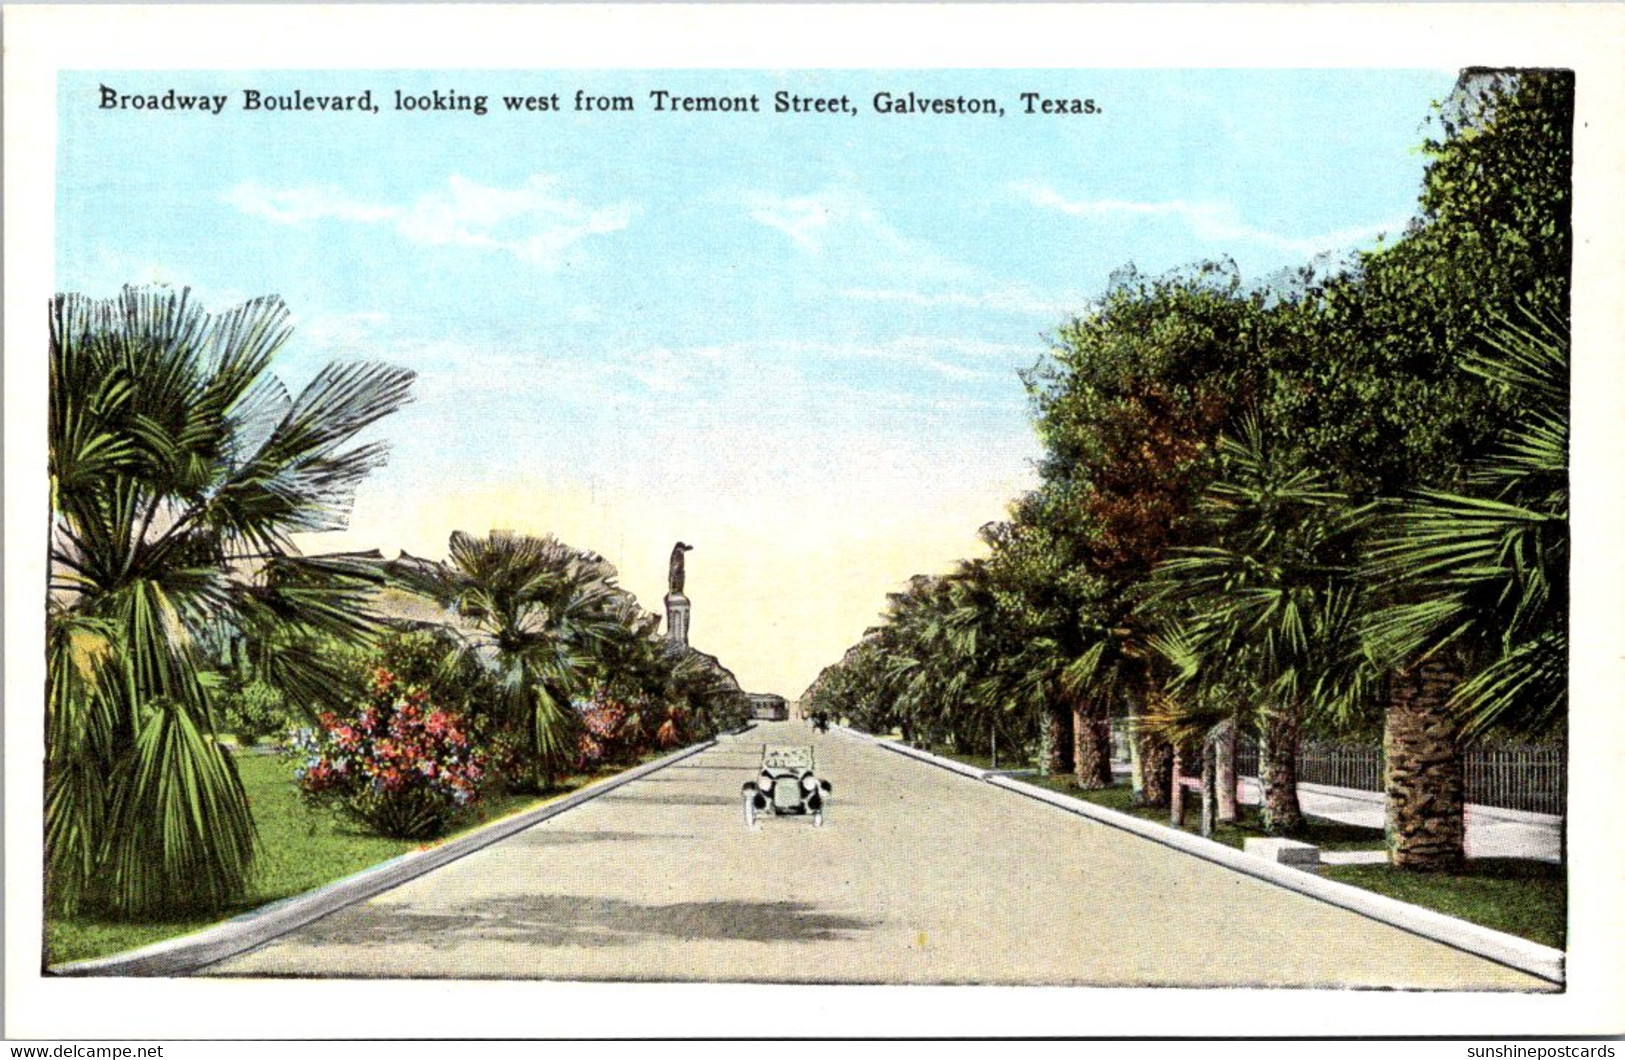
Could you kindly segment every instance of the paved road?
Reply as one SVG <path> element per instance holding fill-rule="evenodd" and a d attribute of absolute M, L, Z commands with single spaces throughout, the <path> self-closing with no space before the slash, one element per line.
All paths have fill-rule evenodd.
<path fill-rule="evenodd" d="M 762 726 L 373 899 L 342 910 L 258 949 L 206 969 L 203 974 L 636 980 L 1149 985 L 1268 985 L 1549 990 L 1540 980 L 1070 814 L 838 734 L 815 738 L 798 722 Z M 820 771 L 836 784 L 828 825 L 781 817 L 747 831 L 739 811 L 739 786 L 753 775 L 763 743 L 816 742 Z"/>

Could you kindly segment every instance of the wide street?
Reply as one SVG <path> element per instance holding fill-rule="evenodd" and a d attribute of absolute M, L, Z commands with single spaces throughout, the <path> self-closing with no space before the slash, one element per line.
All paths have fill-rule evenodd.
<path fill-rule="evenodd" d="M 204 975 L 505 978 L 600 980 L 1360 987 L 1550 990 L 1533 977 L 1000 789 L 912 760 L 839 733 L 818 737 L 799 722 L 765 724 L 435 871 L 200 972 Z M 815 743 L 820 773 L 836 785 L 828 823 L 820 830 L 801 818 L 768 819 L 748 830 L 740 815 L 740 785 L 753 776 L 764 744 Z"/>

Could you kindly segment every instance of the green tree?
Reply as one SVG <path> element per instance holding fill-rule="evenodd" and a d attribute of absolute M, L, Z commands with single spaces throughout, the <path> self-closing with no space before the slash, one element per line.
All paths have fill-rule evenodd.
<path fill-rule="evenodd" d="M 1042 490 L 1017 501 L 1011 522 L 984 528 L 983 535 L 993 549 L 989 566 L 994 578 L 995 623 L 1003 635 L 990 680 L 994 697 L 1023 710 L 1041 730 L 1041 760 L 1050 771 L 1059 771 L 1062 738 L 1070 732 L 1071 772 L 1078 787 L 1095 790 L 1111 783 L 1110 717 L 1123 700 L 1122 688 L 1136 678 L 1141 669 L 1132 657 L 1133 630 L 1124 624 L 1120 607 L 1127 599 L 1077 559 L 1081 551 L 1070 506 L 1052 504 Z"/>
<path fill-rule="evenodd" d="M 633 636 L 620 605 L 627 594 L 616 584 L 616 569 L 599 555 L 571 547 L 555 539 L 495 530 L 482 538 L 459 530 L 451 535 L 447 562 L 435 563 L 404 555 L 389 569 L 402 586 L 437 602 L 449 612 L 461 652 L 471 653 L 488 667 L 496 686 L 498 721 L 520 738 L 532 774 L 515 778 L 521 787 L 547 787 L 573 753 L 577 719 L 570 700 L 587 689 L 598 670 L 597 661 L 611 646 Z"/>
<path fill-rule="evenodd" d="M 1572 238 L 1573 74 L 1565 71 L 1468 69 L 1433 118 L 1418 216 L 1401 238 L 1357 257 L 1354 267 L 1328 279 L 1306 276 L 1299 312 L 1289 322 L 1298 342 L 1274 344 L 1272 385 L 1261 395 L 1260 413 L 1267 422 L 1292 425 L 1291 441 L 1305 453 L 1299 463 L 1323 468 L 1333 486 L 1360 499 L 1398 495 L 1420 486 L 1451 488 L 1467 461 L 1493 443 L 1497 425 L 1516 410 L 1507 404 L 1512 394 L 1466 368 L 1470 356 L 1518 305 L 1546 306 L 1567 319 Z"/>
<path fill-rule="evenodd" d="M 377 364 L 330 365 L 294 398 L 268 370 L 291 333 L 279 299 L 261 298 L 218 316 L 208 315 L 182 292 L 128 288 L 111 300 L 59 294 L 50 305 L 49 466 L 52 508 L 48 637 L 46 841 L 49 901 L 66 914 L 91 905 L 124 916 L 224 906 L 246 893 L 255 849 L 252 819 L 234 765 L 214 740 L 214 715 L 201 674 L 223 627 L 255 648 L 365 635 L 371 626 L 366 594 L 379 578 L 365 556 L 302 557 L 291 535 L 342 528 L 354 487 L 383 458 L 383 443 L 351 444 L 358 433 L 404 404 L 413 373 Z M 258 675 L 292 699 L 321 682 L 317 664 L 297 649 Z"/>
<path fill-rule="evenodd" d="M 1155 606 L 1172 628 L 1163 641 L 1164 652 L 1180 665 L 1182 682 L 1203 693 L 1207 709 L 1226 696 L 1242 696 L 1242 702 L 1212 713 L 1212 721 L 1240 714 L 1259 735 L 1264 828 L 1272 834 L 1294 834 L 1305 824 L 1298 798 L 1296 762 L 1299 737 L 1307 721 L 1350 712 L 1350 703 L 1369 688 L 1369 676 L 1358 664 L 1358 587 L 1353 575 L 1358 541 L 1371 514 L 1369 506 L 1353 507 L 1345 496 L 1326 488 L 1316 471 L 1292 466 L 1269 441 L 1255 419 L 1220 444 L 1227 468 L 1203 496 L 1196 513 L 1203 543 L 1175 549 L 1157 568 L 1160 587 Z"/>
<path fill-rule="evenodd" d="M 1548 315 L 1520 325 L 1503 322 L 1483 353 L 1467 364 L 1523 411 L 1494 450 L 1469 467 L 1462 493 L 1423 489 L 1393 504 L 1368 554 L 1367 568 L 1384 601 L 1369 617 L 1368 634 L 1375 656 L 1398 672 L 1384 743 L 1389 763 L 1388 839 L 1395 864 L 1422 869 L 1449 868 L 1461 860 L 1457 806 L 1435 792 L 1459 793 L 1463 787 L 1458 746 L 1463 739 L 1499 728 L 1529 733 L 1561 729 L 1568 709 L 1568 339 L 1566 325 Z"/>
<path fill-rule="evenodd" d="M 1293 322 L 1302 341 L 1282 348 L 1262 407 L 1268 420 L 1289 425 L 1303 465 L 1323 468 L 1334 486 L 1361 500 L 1433 491 L 1433 496 L 1462 495 L 1468 466 L 1492 446 L 1499 424 L 1528 418 L 1530 394 L 1481 369 L 1484 336 L 1495 334 L 1517 305 L 1537 305 L 1554 321 L 1567 320 L 1572 229 L 1570 215 L 1574 107 L 1572 74 L 1564 71 L 1498 71 L 1466 70 L 1434 120 L 1438 133 L 1423 146 L 1430 158 L 1421 197 L 1421 213 L 1400 241 L 1360 257 L 1357 269 L 1310 290 Z M 1384 719 L 1394 863 L 1416 868 L 1448 868 L 1462 861 L 1464 833 L 1463 730 L 1455 687 L 1475 662 L 1455 649 L 1414 656 L 1393 673 Z M 1551 422 L 1566 422 L 1566 408 L 1546 412 Z"/>
<path fill-rule="evenodd" d="M 1152 628 L 1136 614 L 1153 569 L 1170 549 L 1188 541 L 1190 508 L 1215 471 L 1214 446 L 1220 431 L 1257 393 L 1273 323 L 1261 296 L 1244 293 L 1233 263 L 1206 263 L 1183 275 L 1148 282 L 1129 269 L 1091 312 L 1064 325 L 1048 357 L 1025 376 L 1045 454 L 1029 521 L 1041 525 L 1059 560 L 1089 583 L 1085 600 L 1072 601 L 1063 644 L 1073 698 L 1100 703 L 1095 711 L 1114 711 L 1113 698 L 1130 717 L 1167 713 L 1170 675 L 1152 648 Z M 1132 722 L 1136 800 L 1148 805 L 1168 804 L 1172 750 L 1155 729 Z"/>

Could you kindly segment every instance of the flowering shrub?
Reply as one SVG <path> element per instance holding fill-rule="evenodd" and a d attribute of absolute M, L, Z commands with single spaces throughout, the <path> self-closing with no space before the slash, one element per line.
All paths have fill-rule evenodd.
<path fill-rule="evenodd" d="M 597 766 L 615 749 L 628 712 L 626 706 L 600 689 L 595 691 L 589 699 L 572 701 L 572 706 L 581 719 L 581 726 L 578 739 L 577 767 L 584 770 Z"/>
<path fill-rule="evenodd" d="M 578 743 L 577 768 L 589 769 L 606 762 L 622 762 L 634 759 L 648 750 L 650 741 L 650 726 L 645 720 L 655 718 L 658 709 L 645 697 L 639 696 L 628 703 L 615 694 L 600 688 L 585 700 L 577 699 L 572 705 L 581 721 Z"/>
<path fill-rule="evenodd" d="M 669 749 L 677 746 L 683 742 L 684 729 L 688 719 L 685 711 L 680 706 L 671 706 L 668 710 L 665 718 L 656 730 L 655 739 L 657 745 L 663 749 Z"/>
<path fill-rule="evenodd" d="M 296 765 L 295 776 L 309 800 L 335 809 L 388 837 L 418 839 L 440 835 L 466 808 L 478 800 L 486 772 L 486 755 L 472 745 L 466 724 L 460 716 L 433 706 L 425 689 L 403 683 L 390 670 L 378 666 L 371 675 L 367 699 L 359 713 L 348 717 L 322 713 L 320 730 L 299 729 L 287 748 Z"/>

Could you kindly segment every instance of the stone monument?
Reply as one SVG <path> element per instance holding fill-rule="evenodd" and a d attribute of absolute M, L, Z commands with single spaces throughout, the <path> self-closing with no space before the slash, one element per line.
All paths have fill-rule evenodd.
<path fill-rule="evenodd" d="M 671 647 L 688 648 L 691 603 L 684 594 L 685 578 L 685 553 L 693 547 L 680 541 L 674 546 L 670 556 L 668 592 L 664 600 L 666 611 L 666 639 Z"/>

